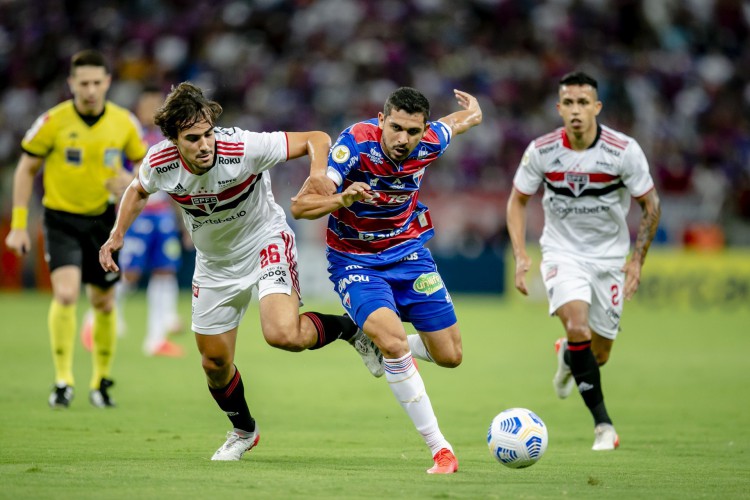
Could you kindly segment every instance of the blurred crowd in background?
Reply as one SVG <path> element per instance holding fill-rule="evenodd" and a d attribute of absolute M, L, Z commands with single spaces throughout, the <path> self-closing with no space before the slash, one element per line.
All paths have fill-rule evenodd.
<path fill-rule="evenodd" d="M 458 109 L 451 89 L 458 88 L 477 95 L 484 112 L 484 122 L 457 141 L 426 176 L 423 196 L 431 205 L 438 232 L 435 244 L 447 248 L 469 239 L 489 244 L 504 240 L 505 203 L 516 167 L 529 141 L 561 125 L 555 108 L 558 78 L 578 68 L 598 78 L 604 107 L 599 120 L 638 139 L 646 154 L 662 198 L 663 216 L 658 242 L 683 245 L 713 234 L 712 244 L 750 246 L 750 1 L 739 0 L 65 0 L 0 0 L 0 210 L 6 223 L 9 216 L 11 180 L 23 134 L 41 112 L 70 96 L 65 81 L 71 54 L 83 48 L 98 48 L 112 60 L 114 80 L 109 99 L 130 107 L 144 85 L 158 84 L 167 92 L 172 85 L 188 79 L 201 86 L 225 107 L 220 125 L 235 125 L 251 130 L 324 130 L 334 137 L 349 124 L 376 116 L 389 92 L 402 85 L 418 87 L 431 101 L 433 120 Z M 282 206 L 301 185 L 308 170 L 303 162 L 299 167 L 274 169 L 275 190 Z M 541 216 L 531 217 L 530 237 L 539 236 Z"/>

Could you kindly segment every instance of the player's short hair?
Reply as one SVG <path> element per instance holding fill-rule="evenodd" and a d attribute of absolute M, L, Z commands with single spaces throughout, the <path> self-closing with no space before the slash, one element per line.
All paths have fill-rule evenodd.
<path fill-rule="evenodd" d="M 220 104 L 205 97 L 201 89 L 189 82 L 182 82 L 177 87 L 173 86 L 164 103 L 155 113 L 154 122 L 160 129 L 163 135 L 170 140 L 176 140 L 180 131 L 191 127 L 203 119 L 213 127 L 224 109 Z"/>
<path fill-rule="evenodd" d="M 559 87 L 566 85 L 590 85 L 593 89 L 598 90 L 598 81 L 586 73 L 582 71 L 575 71 L 567 74 L 562 77 L 559 82 Z"/>
<path fill-rule="evenodd" d="M 92 66 L 104 68 L 105 72 L 109 75 L 110 71 L 108 62 L 101 52 L 91 49 L 83 50 L 76 53 L 71 57 L 70 68 L 70 74 L 73 75 L 76 69 L 83 66 Z"/>
<path fill-rule="evenodd" d="M 415 89 L 410 87 L 401 87 L 390 94 L 385 103 L 383 112 L 386 117 L 390 115 L 393 110 L 402 110 L 409 114 L 413 114 L 420 113 L 424 115 L 425 122 L 429 120 L 430 106 L 428 99 L 422 93 Z"/>

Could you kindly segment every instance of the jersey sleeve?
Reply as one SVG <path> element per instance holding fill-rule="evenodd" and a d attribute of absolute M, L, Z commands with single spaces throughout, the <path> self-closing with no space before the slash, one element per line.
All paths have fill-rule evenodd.
<path fill-rule="evenodd" d="M 127 159 L 133 162 L 137 162 L 143 158 L 148 150 L 148 146 L 144 138 L 144 134 L 142 126 L 133 113 L 128 112 L 131 126 L 127 141 L 123 150 Z"/>
<path fill-rule="evenodd" d="M 55 128 L 50 116 L 49 111 L 38 117 L 26 133 L 21 144 L 23 150 L 35 156 L 42 157 L 46 157 L 53 148 L 55 136 Z"/>
<path fill-rule="evenodd" d="M 543 170 L 539 161 L 534 142 L 532 141 L 527 148 L 523 155 L 513 180 L 513 184 L 516 189 L 522 193 L 528 195 L 533 195 L 538 189 L 543 179 Z"/>
<path fill-rule="evenodd" d="M 279 163 L 289 160 L 289 151 L 288 138 L 285 132 L 252 132 L 243 130 L 241 133 L 246 158 L 250 159 L 250 164 L 252 172 L 256 174 L 268 170 Z"/>
<path fill-rule="evenodd" d="M 140 165 L 138 172 L 138 179 L 144 190 L 151 194 L 155 193 L 159 190 L 159 186 L 156 183 L 157 179 L 153 174 L 154 169 L 151 166 L 149 161 L 150 155 L 148 155 Z"/>
<path fill-rule="evenodd" d="M 328 158 L 327 176 L 333 180 L 337 186 L 341 187 L 344 179 L 352 169 L 358 168 L 359 162 L 359 156 L 356 143 L 351 133 L 345 130 L 337 139 L 330 151 Z"/>
<path fill-rule="evenodd" d="M 623 171 L 621 176 L 624 183 L 633 197 L 639 197 L 645 194 L 654 187 L 654 183 L 649 171 L 648 163 L 642 148 L 634 139 L 625 152 L 622 163 Z"/>
<path fill-rule="evenodd" d="M 444 153 L 450 144 L 452 137 L 452 130 L 449 126 L 444 123 L 439 121 L 430 122 L 430 129 L 435 132 L 440 145 L 440 154 Z"/>

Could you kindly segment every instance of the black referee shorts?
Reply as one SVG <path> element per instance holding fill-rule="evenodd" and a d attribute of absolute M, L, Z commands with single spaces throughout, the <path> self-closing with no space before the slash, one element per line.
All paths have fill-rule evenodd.
<path fill-rule="evenodd" d="M 120 279 L 120 273 L 105 272 L 99 263 L 99 249 L 107 239 L 114 224 L 116 215 L 114 205 L 109 205 L 106 211 L 100 215 L 90 216 L 76 214 L 44 208 L 44 215 L 45 258 L 51 271 L 63 266 L 72 265 L 80 268 L 82 272 L 82 282 L 98 286 L 105 289 L 114 285 Z M 117 253 L 113 257 L 117 263 Z"/>

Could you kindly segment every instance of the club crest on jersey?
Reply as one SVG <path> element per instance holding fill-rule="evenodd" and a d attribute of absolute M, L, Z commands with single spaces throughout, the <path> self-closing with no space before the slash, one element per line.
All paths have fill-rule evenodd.
<path fill-rule="evenodd" d="M 424 167 L 417 172 L 413 175 L 413 179 L 417 186 L 420 186 L 422 178 L 423 178 L 425 171 Z"/>
<path fill-rule="evenodd" d="M 211 214 L 218 203 L 218 196 L 194 196 L 191 201 L 194 206 L 207 214 Z"/>
<path fill-rule="evenodd" d="M 575 196 L 578 197 L 583 191 L 589 183 L 589 175 L 585 173 L 571 172 L 565 172 L 565 181 L 568 185 Z"/>

